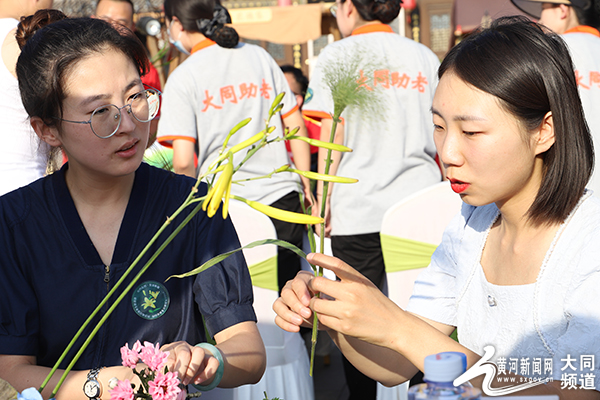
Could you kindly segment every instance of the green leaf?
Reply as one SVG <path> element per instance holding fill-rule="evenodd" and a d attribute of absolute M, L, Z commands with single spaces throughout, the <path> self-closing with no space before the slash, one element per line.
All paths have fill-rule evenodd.
<path fill-rule="evenodd" d="M 255 241 L 237 249 L 218 255 L 209 260 L 196 269 L 183 274 L 170 276 L 166 281 L 172 278 L 183 278 L 193 276 L 198 274 L 220 262 L 224 260 L 233 254 L 244 249 L 248 249 L 267 244 L 273 244 L 285 248 L 294 252 L 299 256 L 306 259 L 306 254 L 296 246 L 285 241 L 277 239 L 264 239 Z"/>

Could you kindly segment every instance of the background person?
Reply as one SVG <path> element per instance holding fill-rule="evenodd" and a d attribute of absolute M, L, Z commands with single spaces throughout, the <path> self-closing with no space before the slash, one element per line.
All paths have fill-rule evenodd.
<path fill-rule="evenodd" d="M 230 138 L 229 145 L 233 146 L 253 136 L 264 129 L 271 105 L 276 95 L 285 93 L 283 110 L 269 122 L 277 128 L 269 137 L 283 136 L 284 127 L 300 127 L 298 135 L 307 136 L 300 112 L 283 74 L 271 56 L 260 47 L 240 42 L 237 32 L 224 24 L 230 23 L 229 13 L 216 0 L 168 0 L 163 3 L 170 39 L 180 51 L 192 54 L 171 73 L 165 86 L 163 107 L 158 136 L 159 144 L 173 147 L 173 166 L 175 172 L 195 177 L 197 172 L 194 160 L 197 155 L 199 170 L 204 171 L 220 153 L 223 143 L 230 130 L 239 122 L 249 117 L 252 121 Z M 267 179 L 258 180 L 246 185 L 232 185 L 232 194 L 288 211 L 302 212 L 299 196 L 299 189 L 309 202 L 312 198 L 308 179 L 301 178 L 302 186 L 297 175 L 290 173 L 278 173 Z M 246 162 L 236 174 L 237 180 L 250 179 L 266 175 L 290 162 L 283 142 L 276 142 L 262 149 Z M 294 252 L 278 247 L 278 282 L 280 288 L 301 269 L 300 259 Z M 272 219 L 279 238 L 302 248 L 304 226 Z M 295 166 L 300 170 L 310 170 L 309 145 L 304 142 L 295 140 L 291 143 Z M 233 157 L 237 165 L 245 156 L 245 152 L 240 152 Z"/>
<path fill-rule="evenodd" d="M 116 23 L 129 29 L 134 33 L 137 29 L 133 19 L 134 13 L 134 6 L 131 0 L 99 0 L 96 5 L 95 13 L 92 17 L 99 18 L 112 23 Z M 152 63 L 148 63 L 149 67 L 148 73 L 142 76 L 142 83 L 155 89 L 162 90 L 160 79 L 158 72 Z M 149 140 L 148 147 L 152 145 L 156 139 L 157 127 L 160 116 L 160 112 L 158 117 L 151 121 L 150 126 L 151 135 Z"/>
<path fill-rule="evenodd" d="M 533 0 L 511 0 L 516 7 L 535 18 L 540 23 L 562 36 L 569 48 L 574 65 L 578 87 L 586 118 L 596 149 L 600 148 L 600 116 L 598 112 L 600 108 L 600 33 L 598 29 L 600 25 L 600 0 L 559 0 L 548 2 Z M 587 187 L 593 190 L 595 195 L 600 196 L 600 173 L 594 172 Z M 600 153 L 596 152 L 596 165 L 600 160 Z"/>
<path fill-rule="evenodd" d="M 98 19 L 67 19 L 47 25 L 31 36 L 40 26 L 36 16 L 21 23 L 29 38 L 16 67 L 24 106 L 38 136 L 52 146 L 61 146 L 70 160 L 57 172 L 0 198 L 0 289 L 11 301 L 0 302 L 0 376 L 19 391 L 32 386 L 39 387 L 75 333 L 163 224 L 165 215 L 172 215 L 190 193 L 195 181 L 142 163 L 152 117 L 147 98 L 158 94 L 143 87 L 140 77 L 147 69 L 144 47 L 131 32 Z M 220 387 L 232 387 L 260 380 L 266 363 L 264 346 L 256 327 L 251 282 L 243 256 L 233 256 L 198 275 L 195 279 L 166 279 L 172 275 L 189 271 L 216 255 L 240 246 L 230 219 L 210 218 L 200 211 L 170 243 L 100 329 L 62 385 L 56 399 L 87 399 L 82 390 L 91 370 L 97 373 L 104 399 L 109 399 L 108 381 L 112 378 L 133 380 L 131 369 L 121 366 L 120 347 L 138 340 L 161 344 L 170 354 L 167 366 L 186 384 L 193 382 L 205 386 L 219 380 L 218 366 L 224 367 Z M 207 340 L 202 320 L 217 344 L 213 354 L 193 345 Z M 59 369 L 44 392 L 46 399 L 63 373 Z M 181 216 L 165 231 L 166 236 L 183 220 Z M 90 326 L 74 347 L 78 348 L 91 330 Z M 144 301 L 152 290 L 156 294 L 155 301 Z M 199 195 L 206 193 L 206 185 L 200 184 Z M 150 255 L 159 247 L 161 240 L 150 249 Z M 223 361 L 213 356 L 221 352 Z M 61 369 L 71 360 L 68 356 Z"/>
<path fill-rule="evenodd" d="M 494 360 L 549 360 L 553 367 L 547 372 L 517 369 L 525 378 L 554 379 L 550 382 L 517 394 L 556 394 L 562 399 L 600 399 L 600 377 L 592 372 L 587 381 L 583 377 L 596 367 L 584 367 L 580 356 L 590 355 L 597 360 L 600 347 L 600 312 L 597 307 L 600 272 L 597 243 L 600 238 L 600 201 L 584 189 L 593 168 L 592 142 L 583 114 L 568 49 L 559 37 L 523 17 L 496 19 L 490 28 L 474 33 L 454 47 L 442 62 L 432 109 L 436 147 L 453 189 L 466 204 L 447 228 L 429 266 L 418 277 L 406 312 L 383 295 L 370 281 L 341 260 L 317 254 L 310 255 L 308 261 L 332 270 L 341 280 L 336 282 L 302 273 L 285 287 L 274 306 L 277 325 L 294 332 L 315 313 L 348 359 L 365 373 L 389 386 L 403 382 L 423 367 L 425 356 L 445 351 L 465 352 L 469 368 L 479 361 L 485 346 L 494 346 Z M 316 291 L 336 299 L 311 298 Z M 567 358 L 576 359 L 567 373 L 564 365 Z M 459 342 L 448 337 L 457 328 Z M 482 376 L 471 382 L 482 387 Z"/>
<path fill-rule="evenodd" d="M 333 111 L 333 101 L 325 79 L 325 72 L 332 64 L 343 70 L 358 63 L 356 74 L 360 73 L 367 90 L 379 91 L 382 106 L 373 115 L 350 107 L 342 114 L 343 124 L 338 125 L 335 141 L 351 148 L 354 152 L 342 155 L 334 151 L 330 173 L 358 179 L 358 183 L 347 185 L 334 185 L 324 199 L 321 184 L 317 186 L 318 211 L 325 202 L 328 211 L 326 217 L 326 235 L 330 234 L 333 254 L 353 266 L 381 289 L 384 283 L 385 269 L 379 233 L 384 214 L 394 203 L 419 190 L 441 181 L 440 171 L 435 160 L 435 148 L 431 134 L 431 122 L 428 116 L 437 79 L 436 73 L 439 62 L 434 53 L 423 45 L 395 34 L 388 24 L 398 16 L 400 9 L 400 0 L 348 0 L 337 2 L 334 7 L 337 24 L 344 39 L 329 45 L 321 52 L 308 86 L 313 95 L 304 102 L 303 111 L 307 116 L 321 119 L 321 140 L 329 141 L 332 123 L 330 115 Z M 376 395 L 376 382 L 367 379 L 345 360 L 346 381 L 350 389 L 351 399 L 374 399 Z M 319 149 L 319 172 L 324 172 L 325 150 Z"/>
<path fill-rule="evenodd" d="M 0 71 L 0 85 L 3 89 L 3 94 L 0 98 L 0 139 L 2 146 L 0 153 L 0 195 L 4 194 L 29 183 L 45 175 L 48 156 L 45 152 L 49 150 L 45 144 L 41 144 L 27 120 L 27 116 L 21 101 L 15 71 L 15 66 L 20 50 L 15 38 L 16 28 L 20 17 L 29 15 L 40 9 L 52 8 L 53 0 L 2 0 L 0 4 L 0 40 L 2 41 Z"/>
<path fill-rule="evenodd" d="M 301 111 L 308 88 L 308 78 L 304 75 L 300 69 L 290 65 L 283 65 L 281 68 L 291 89 L 294 94 L 300 110 Z M 321 128 L 320 122 L 303 114 L 302 116 L 307 130 L 308 137 L 319 140 Z M 314 146 L 310 146 L 311 164 L 311 171 L 317 172 L 318 168 L 318 147 Z M 291 147 L 290 142 L 286 142 L 286 148 L 291 157 Z"/>

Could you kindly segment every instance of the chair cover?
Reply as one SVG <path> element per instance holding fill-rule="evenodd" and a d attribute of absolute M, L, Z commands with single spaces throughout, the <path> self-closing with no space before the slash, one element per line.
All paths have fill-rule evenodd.
<path fill-rule="evenodd" d="M 173 160 L 173 149 L 165 147 L 155 142 L 152 146 L 145 151 L 144 156 L 144 161 L 149 164 L 158 168 L 169 170 L 172 170 Z"/>
<path fill-rule="evenodd" d="M 323 254 L 331 256 L 333 255 L 331 247 L 331 238 L 324 238 L 324 245 Z M 303 239 L 303 251 L 307 254 L 311 252 L 310 243 L 308 236 L 309 232 L 306 232 Z M 332 271 L 328 270 L 323 270 L 323 276 L 332 280 L 336 280 L 336 275 Z M 320 252 L 320 238 L 317 234 L 313 234 L 316 245 L 316 252 Z M 302 269 L 308 271 L 313 272 L 312 267 L 311 269 L 310 264 L 303 259 L 302 262 Z"/>
<path fill-rule="evenodd" d="M 431 256 L 437 246 L 441 242 L 444 229 L 455 215 L 459 212 L 462 204 L 460 197 L 451 190 L 449 182 L 442 182 L 424 189 L 397 203 L 388 210 L 384 216 L 380 233 L 386 271 L 388 297 L 402 308 L 406 308 L 413 289 L 414 282 L 421 270 L 429 264 Z M 407 400 L 408 381 L 406 383 L 390 388 L 378 384 L 377 393 L 377 400 Z"/>
<path fill-rule="evenodd" d="M 314 400 L 313 381 L 309 374 L 309 359 L 304 342 L 299 333 L 285 332 L 274 323 L 276 314 L 272 309 L 273 302 L 278 298 L 277 285 L 277 249 L 275 245 L 264 245 L 243 250 L 252 277 L 254 296 L 254 307 L 258 321 L 257 325 L 266 348 L 267 356 L 267 367 L 264 375 L 258 383 L 253 385 L 246 385 L 233 389 L 219 390 L 217 399 L 227 398 L 243 400 L 250 399 L 264 399 L 265 390 L 270 398 L 277 397 L 287 400 Z M 275 229 L 269 217 L 242 203 L 231 201 L 229 208 L 230 215 L 242 245 L 261 239 L 273 239 L 277 237 Z M 223 391 L 232 391 L 232 397 L 227 397 Z M 205 394 L 212 393 L 207 391 L 202 397 L 206 400 Z"/>

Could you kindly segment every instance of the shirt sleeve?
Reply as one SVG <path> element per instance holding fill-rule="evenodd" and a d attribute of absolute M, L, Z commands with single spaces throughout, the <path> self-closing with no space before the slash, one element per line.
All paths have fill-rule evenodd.
<path fill-rule="evenodd" d="M 474 209 L 474 207 L 463 204 L 462 211 L 453 219 L 444 232 L 441 244 L 437 248 L 432 256 L 430 265 L 420 273 L 415 282 L 413 291 L 406 310 L 434 321 L 456 327 L 458 287 L 457 283 L 458 271 L 457 255 L 459 246 L 465 230 L 465 225 Z"/>
<path fill-rule="evenodd" d="M 309 85 L 303 106 L 303 114 L 318 121 L 324 119 L 331 118 L 331 114 L 334 109 L 331 91 L 326 82 L 325 71 L 330 59 L 331 48 L 325 48 L 319 56 L 316 66 L 311 76 Z"/>
<path fill-rule="evenodd" d="M 193 77 L 186 73 L 184 64 L 175 70 L 166 83 L 162 97 L 161 116 L 158 126 L 157 139 L 160 144 L 167 147 L 172 147 L 173 140 L 181 139 L 196 142 L 198 138 L 196 116 L 197 104 L 197 95 L 194 89 Z"/>
<path fill-rule="evenodd" d="M 5 196 L 0 200 L 0 215 L 2 219 L 0 226 L 0 290 L 4 301 L 0 301 L 0 354 L 35 355 L 37 351 L 39 326 L 39 311 L 36 294 L 20 264 L 18 253 L 18 244 L 13 230 L 20 220 L 24 217 L 18 203 L 24 204 L 28 203 L 20 199 L 11 202 L 11 207 L 4 207 L 9 198 L 16 198 L 17 191 Z M 19 244 L 26 247 L 25 243 Z"/>
<path fill-rule="evenodd" d="M 142 83 L 160 91 L 162 88 L 159 75 L 157 70 L 150 62 L 148 73 L 141 78 L 142 79 Z"/>
<path fill-rule="evenodd" d="M 252 304 L 253 296 L 251 278 L 242 252 L 238 251 L 219 263 L 198 274 L 195 279 L 194 290 L 196 301 L 203 316 L 208 330 L 212 336 L 226 328 L 245 321 L 257 321 Z M 239 240 L 230 219 L 222 220 L 220 208 L 214 218 L 209 219 L 209 230 L 201 234 L 198 246 L 200 257 L 198 266 L 215 256 L 240 248 Z"/>

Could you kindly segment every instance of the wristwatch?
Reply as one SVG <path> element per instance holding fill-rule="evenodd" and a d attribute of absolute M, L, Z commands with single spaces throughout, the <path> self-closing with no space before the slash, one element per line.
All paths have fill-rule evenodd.
<path fill-rule="evenodd" d="M 99 400 L 102 393 L 102 387 L 100 383 L 97 378 L 99 372 L 102 367 L 98 368 L 95 368 L 90 371 L 87 376 L 87 379 L 83 387 L 84 394 L 91 400 Z"/>

